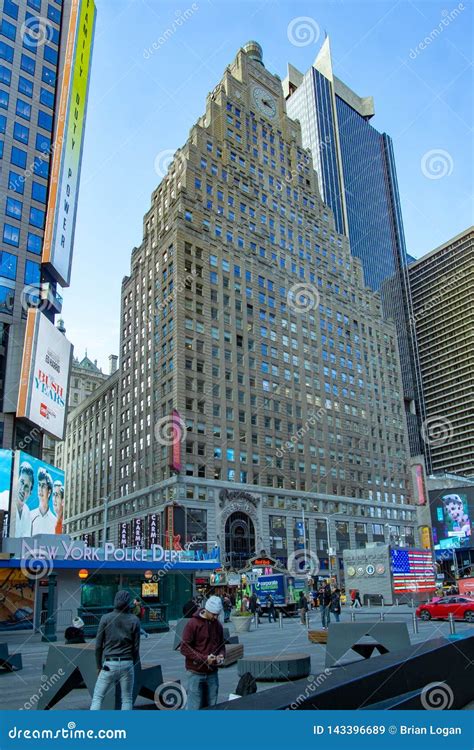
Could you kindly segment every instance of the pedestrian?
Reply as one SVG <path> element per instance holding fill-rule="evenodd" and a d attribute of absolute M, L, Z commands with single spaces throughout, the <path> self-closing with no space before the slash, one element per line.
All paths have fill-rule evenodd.
<path fill-rule="evenodd" d="M 306 614 L 308 610 L 308 606 L 307 599 L 303 591 L 300 591 L 299 596 L 298 606 L 300 615 L 300 622 L 302 625 L 306 625 Z"/>
<path fill-rule="evenodd" d="M 248 608 L 256 620 L 259 616 L 259 604 L 257 595 L 253 592 L 250 597 L 249 602 Z"/>
<path fill-rule="evenodd" d="M 80 617 L 76 617 L 72 619 L 72 624 L 66 628 L 64 635 L 66 644 L 85 644 L 84 627 L 84 621 Z"/>
<path fill-rule="evenodd" d="M 121 696 L 121 710 L 132 710 L 133 703 L 134 666 L 139 660 L 140 632 L 140 620 L 130 612 L 131 606 L 130 592 L 122 589 L 116 593 L 114 604 L 114 610 L 101 618 L 98 629 L 95 648 L 97 667 L 99 672 L 95 687 L 90 710 L 100 710 L 105 695 L 108 689 L 119 683 Z"/>
<path fill-rule="evenodd" d="M 138 598 L 133 599 L 132 612 L 140 621 L 140 634 L 146 638 L 148 637 L 148 633 L 144 629 L 141 624 L 144 618 L 145 613 L 145 609 L 144 607 Z"/>
<path fill-rule="evenodd" d="M 216 596 L 210 596 L 206 602 L 205 608 L 194 614 L 187 624 L 183 632 L 180 650 L 185 659 L 185 667 L 188 674 L 188 697 L 187 710 L 195 710 L 213 706 L 217 703 L 218 691 L 218 666 L 223 662 L 225 649 L 223 628 L 218 618 L 222 610 L 222 603 L 220 598 Z"/>
<path fill-rule="evenodd" d="M 276 622 L 276 614 L 274 601 L 272 596 L 269 594 L 266 601 L 266 607 L 268 615 L 269 621 L 269 623 L 274 622 Z"/>
<path fill-rule="evenodd" d="M 332 594 L 331 599 L 330 607 L 330 611 L 334 616 L 336 622 L 340 622 L 341 608 L 341 592 L 339 588 L 336 588 Z"/>
<path fill-rule="evenodd" d="M 230 617 L 232 609 L 232 603 L 229 596 L 226 594 L 224 594 L 223 599 L 224 621 L 226 623 L 230 622 Z"/>
<path fill-rule="evenodd" d="M 354 607 L 355 608 L 362 608 L 361 597 L 360 599 L 360 594 L 359 590 L 355 590 Z"/>
<path fill-rule="evenodd" d="M 326 583 L 323 590 L 322 595 L 321 615 L 322 625 L 322 629 L 327 629 L 330 622 L 330 611 L 332 595 L 330 583 Z"/>

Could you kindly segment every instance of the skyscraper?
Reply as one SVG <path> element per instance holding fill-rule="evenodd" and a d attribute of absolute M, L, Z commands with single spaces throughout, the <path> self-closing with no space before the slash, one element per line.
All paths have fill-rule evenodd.
<path fill-rule="evenodd" d="M 62 437 L 62 419 L 54 412 L 53 399 L 62 408 L 68 362 L 57 362 L 57 333 L 51 325 L 62 304 L 60 287 L 69 285 L 90 66 L 95 17 L 94 0 L 3 0 L 0 27 L 0 236 L 1 242 L 0 267 L 0 447 L 16 448 L 27 434 L 29 451 L 40 456 L 43 432 Z M 23 358 L 26 342 L 38 354 L 38 331 L 41 323 L 42 345 L 50 348 L 49 360 L 58 376 L 57 383 L 43 370 L 35 374 L 45 388 L 37 419 L 31 406 L 31 393 L 20 404 L 19 387 L 27 389 L 24 380 L 27 369 L 32 374 L 35 361 Z M 38 307 L 37 327 L 25 330 L 28 309 Z M 20 376 L 22 357 L 24 366 Z"/>
<path fill-rule="evenodd" d="M 332 211 L 321 200 L 310 155 L 302 147 L 300 126 L 287 116 L 280 79 L 265 70 L 260 46 L 252 41 L 240 51 L 208 98 L 204 112 L 153 194 L 143 222 L 143 240 L 132 252 L 130 273 L 122 283 L 120 366 L 118 379 L 115 483 L 108 506 L 108 539 L 117 540 L 122 525 L 150 514 L 163 520 L 162 538 L 193 544 L 214 540 L 221 546 L 224 560 L 237 566 L 263 547 L 279 556 L 285 565 L 292 554 L 305 549 L 333 555 L 348 546 L 393 537 L 415 539 L 407 465 L 408 447 L 396 334 L 393 324 L 383 320 L 379 297 L 364 285 L 360 260 L 350 255 L 347 237 L 336 232 Z M 95 469 L 92 433 L 102 435 L 93 395 L 75 412 L 62 453 L 67 478 L 68 530 L 76 536 L 85 532 L 94 516 L 96 539 L 104 526 L 103 489 L 94 490 Z M 80 475 L 90 476 L 91 503 L 85 504 Z"/>
<path fill-rule="evenodd" d="M 361 259 L 366 284 L 381 294 L 384 315 L 396 323 L 402 372 L 405 407 L 411 454 L 419 455 L 425 452 L 429 464 L 429 453 L 421 438 L 421 423 L 424 417 L 421 383 L 417 361 L 416 342 L 409 324 L 412 313 L 407 271 L 407 259 L 392 141 L 386 133 L 379 133 L 369 122 L 374 114 L 373 97 L 359 97 L 333 74 L 329 38 L 326 39 L 314 64 L 304 76 L 290 64 L 284 84 L 288 115 L 300 121 L 304 147 L 311 149 L 322 199 L 332 208 L 337 231 L 349 237 L 351 254 Z"/>
<path fill-rule="evenodd" d="M 471 227 L 412 263 L 409 268 L 414 314 L 413 322 L 417 333 L 427 417 L 424 427 L 424 438 L 431 446 L 433 472 L 474 476 L 474 227 Z"/>

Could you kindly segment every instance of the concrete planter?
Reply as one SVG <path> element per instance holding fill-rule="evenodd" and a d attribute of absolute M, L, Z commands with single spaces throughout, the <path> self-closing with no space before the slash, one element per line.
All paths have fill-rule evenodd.
<path fill-rule="evenodd" d="M 250 616 L 235 616 L 231 619 L 235 627 L 236 631 L 241 633 L 249 631 L 253 618 Z"/>

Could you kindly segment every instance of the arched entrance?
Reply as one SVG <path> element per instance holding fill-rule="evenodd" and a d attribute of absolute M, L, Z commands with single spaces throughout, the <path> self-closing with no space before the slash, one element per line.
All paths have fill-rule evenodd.
<path fill-rule="evenodd" d="M 227 520 L 225 526 L 225 542 L 226 560 L 229 565 L 234 568 L 239 569 L 245 566 L 249 558 L 255 554 L 255 528 L 252 519 L 245 513 L 239 511 L 231 514 Z"/>

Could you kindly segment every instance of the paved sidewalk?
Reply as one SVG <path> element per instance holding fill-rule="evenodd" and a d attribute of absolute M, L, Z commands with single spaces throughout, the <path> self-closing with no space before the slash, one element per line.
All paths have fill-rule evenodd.
<path fill-rule="evenodd" d="M 41 683 L 42 666 L 45 662 L 49 644 L 41 642 L 41 637 L 27 632 L 18 632 L 8 634 L 0 633 L 0 641 L 7 641 L 11 652 L 20 651 L 23 656 L 23 670 L 9 674 L 0 674 L 1 709 L 20 709 L 36 693 Z M 269 623 L 264 617 L 259 628 L 239 636 L 244 645 L 245 655 L 269 655 L 296 652 L 303 652 L 311 655 L 312 674 L 318 674 L 324 672 L 325 647 L 308 641 L 306 628 L 299 623 L 299 618 L 283 619 L 283 629 L 276 623 Z M 186 680 L 183 657 L 172 649 L 174 634 L 172 628 L 169 633 L 151 635 L 141 641 L 141 657 L 143 661 L 161 663 L 164 681 L 179 679 L 186 688 Z M 412 624 L 412 610 L 405 606 L 386 608 L 382 611 L 387 621 L 403 621 L 407 623 L 412 644 L 449 634 L 449 623 L 439 621 L 419 622 L 419 632 L 415 635 Z M 219 670 L 219 701 L 227 700 L 230 692 L 234 691 L 238 683 L 237 664 Z M 86 690 L 75 690 L 63 699 L 53 710 L 72 709 L 89 709 L 90 699 Z M 356 622 L 365 621 L 380 621 L 381 608 L 374 607 L 355 611 Z M 456 622 L 456 633 L 470 632 L 474 634 L 474 625 L 462 622 Z M 310 627 L 316 629 L 320 627 L 320 616 L 316 609 L 310 613 Z M 258 690 L 270 689 L 279 683 L 258 682 Z M 342 622 L 350 622 L 350 608 L 343 608 Z M 153 703 L 139 698 L 137 707 L 154 707 Z M 350 659 L 354 662 L 358 658 L 355 653 Z M 231 634 L 235 630 L 230 623 Z"/>

